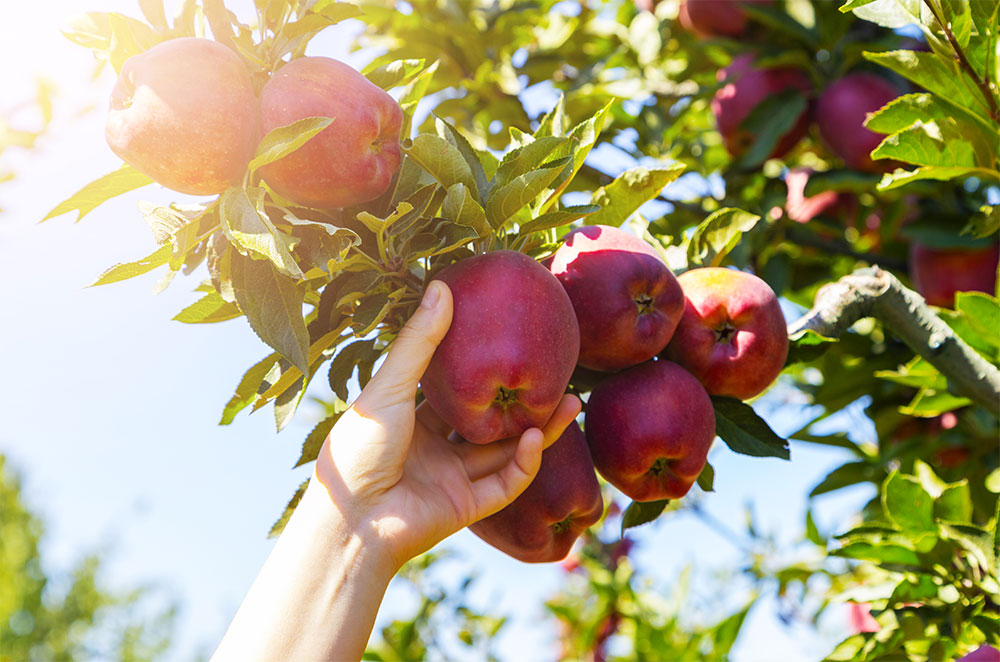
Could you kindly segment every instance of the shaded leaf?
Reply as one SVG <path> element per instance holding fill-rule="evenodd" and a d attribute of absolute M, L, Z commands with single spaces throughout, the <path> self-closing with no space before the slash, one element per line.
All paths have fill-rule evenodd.
<path fill-rule="evenodd" d="M 745 211 L 733 208 L 724 208 L 713 213 L 696 228 L 688 243 L 688 265 L 719 267 L 728 253 L 738 244 L 743 234 L 755 226 L 760 217 Z"/>
<path fill-rule="evenodd" d="M 375 339 L 359 340 L 347 345 L 338 352 L 331 363 L 328 375 L 329 379 L 329 384 L 335 395 L 343 401 L 348 401 L 348 382 L 354 373 L 357 366 L 364 360 L 379 356 L 380 352 L 374 349 Z"/>
<path fill-rule="evenodd" d="M 268 535 L 269 538 L 274 538 L 279 536 L 287 524 L 290 518 L 304 494 L 309 483 L 309 479 L 305 479 L 299 486 L 289 501 L 281 515 L 271 528 Z"/>
<path fill-rule="evenodd" d="M 235 304 L 225 301 L 218 292 L 212 291 L 193 304 L 185 308 L 172 319 L 177 321 L 190 324 L 209 323 L 215 323 L 233 319 L 242 315 L 241 311 Z"/>
<path fill-rule="evenodd" d="M 660 501 L 642 502 L 632 501 L 622 515 L 621 531 L 623 535 L 625 530 L 653 521 L 661 514 L 670 502 L 670 500 L 658 500 Z"/>
<path fill-rule="evenodd" d="M 763 419 L 758 416 L 750 406 L 734 398 L 719 396 L 711 396 L 716 418 L 716 433 L 734 452 L 757 457 L 776 457 L 788 460 L 790 456 L 787 440 L 783 439 L 776 434 Z"/>
<path fill-rule="evenodd" d="M 394 61 L 380 66 L 368 66 L 362 72 L 371 82 L 384 90 L 409 83 L 425 69 L 425 59 L 407 59 Z"/>

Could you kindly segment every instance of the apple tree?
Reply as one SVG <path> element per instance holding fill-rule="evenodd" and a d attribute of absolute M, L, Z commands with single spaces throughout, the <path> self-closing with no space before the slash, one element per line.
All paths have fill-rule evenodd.
<path fill-rule="evenodd" d="M 700 269 L 735 268 L 781 300 L 788 323 L 778 325 L 777 365 L 759 389 L 719 388 L 694 363 L 694 344 L 667 346 L 665 357 L 681 362 L 708 390 L 709 436 L 751 464 L 762 456 L 794 461 L 795 444 L 837 446 L 852 457 L 813 488 L 810 500 L 853 485 L 869 484 L 875 495 L 848 531 L 819 531 L 810 513 L 804 528 L 808 561 L 782 566 L 768 562 L 771 542 L 752 527 L 739 535 L 749 557 L 744 572 L 761 591 L 775 590 L 796 616 L 813 621 L 831 605 L 849 601 L 866 620 L 829 655 L 831 660 L 952 659 L 1000 641 L 1000 586 L 997 581 L 1000 382 L 1000 304 L 996 296 L 1000 189 L 1000 69 L 997 4 L 974 0 L 724 1 L 404 1 L 255 0 L 253 16 L 240 17 L 220 0 L 184 0 L 173 19 L 155 0 L 140 2 L 142 18 L 96 12 L 83 15 L 67 34 L 132 84 L 111 107 L 132 117 L 109 128 L 109 143 L 128 162 L 57 205 L 47 217 L 90 214 L 106 199 L 155 182 L 202 195 L 199 201 L 141 208 L 157 247 L 143 258 L 113 266 L 95 280 L 102 286 L 163 268 L 162 289 L 180 272 L 199 275 L 192 303 L 173 318 L 187 324 L 219 323 L 242 317 L 271 351 L 239 377 L 221 423 L 271 405 L 279 431 L 291 421 L 317 375 L 333 393 L 322 418 L 304 441 L 297 467 L 312 462 L 357 385 L 363 387 L 431 280 L 452 267 L 501 250 L 516 251 L 556 270 L 560 248 L 589 228 L 628 228 L 683 285 Z M 566 657 L 699 659 L 727 655 L 750 607 L 692 626 L 638 583 L 627 530 L 638 525 L 669 526 L 670 513 L 698 510 L 716 487 L 712 465 L 700 462 L 679 493 L 628 494 L 603 468 L 606 509 L 573 556 L 568 587 L 548 604 L 562 628 Z M 236 73 L 195 86 L 178 134 L 167 135 L 141 90 L 179 60 L 153 65 L 157 54 L 204 40 Z M 412 622 L 387 627 L 370 657 L 424 657 L 431 613 L 448 605 L 428 598 Z M 317 58 L 309 40 L 346 20 L 371 62 L 359 73 Z M 785 439 L 773 432 L 753 398 L 781 372 L 778 384 L 810 419 Z M 310 104 L 290 72 L 320 68 L 338 91 Z M 466 610 L 463 644 L 476 649 L 504 624 Z M 617 376 L 579 368 L 561 388 L 588 397 Z M 233 121 L 205 129 L 197 109 L 218 104 Z M 242 126 L 248 97 L 260 103 L 260 135 Z M 177 186 L 156 168 L 201 176 L 196 187 Z M 749 361 L 732 380 L 760 377 L 760 362 Z M 735 285 L 708 292 L 740 298 L 753 288 Z M 271 532 L 278 534 L 303 491 L 302 485 Z M 695 306 L 690 285 L 682 325 Z M 719 338 L 726 343 L 738 325 L 732 321 Z"/>

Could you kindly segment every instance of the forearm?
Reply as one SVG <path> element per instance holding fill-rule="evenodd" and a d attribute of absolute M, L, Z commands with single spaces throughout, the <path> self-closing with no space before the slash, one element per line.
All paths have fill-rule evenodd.
<path fill-rule="evenodd" d="M 214 662 L 286 661 L 359 660 L 365 649 L 382 597 L 395 570 L 377 547 L 348 524 L 330 500 L 329 494 L 314 482 L 307 491 L 244 600 L 213 658 Z"/>

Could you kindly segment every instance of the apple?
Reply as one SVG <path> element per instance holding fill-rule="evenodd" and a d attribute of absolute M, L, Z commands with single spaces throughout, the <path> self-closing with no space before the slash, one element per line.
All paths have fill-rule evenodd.
<path fill-rule="evenodd" d="M 992 646 L 984 644 L 960 658 L 955 662 L 996 662 L 1000 661 L 1000 651 Z"/>
<path fill-rule="evenodd" d="M 580 348 L 579 365 L 593 370 L 617 371 L 649 360 L 665 348 L 684 310 L 684 295 L 676 278 L 657 252 L 646 241 L 619 228 L 596 225 L 578 228 L 567 234 L 554 256 L 550 269 L 565 289 L 573 305 L 580 331 Z"/>
<path fill-rule="evenodd" d="M 463 438 L 478 445 L 518 435 L 530 427 L 540 427 L 547 421 L 563 396 L 579 355 L 580 338 L 571 301 L 557 279 L 537 261 L 519 252 L 503 250 L 470 257 L 447 267 L 434 276 L 450 287 L 454 301 L 453 320 L 446 336 L 437 348 L 422 379 L 423 392 L 431 407 Z"/>
<path fill-rule="evenodd" d="M 806 223 L 815 218 L 821 216 L 830 217 L 845 221 L 857 215 L 857 198 L 851 194 L 828 190 L 809 197 L 805 197 L 805 188 L 812 173 L 809 169 L 797 168 L 789 171 L 786 175 L 785 181 L 787 189 L 787 193 L 785 210 L 789 218 L 799 223 Z"/>
<path fill-rule="evenodd" d="M 163 42 L 125 62 L 112 92 L 105 130 L 106 141 L 114 153 L 127 163 L 167 188 L 192 195 L 212 195 L 220 193 L 243 177 L 247 164 L 254 154 L 258 138 L 257 102 L 249 71 L 240 57 L 221 43 L 201 38 L 179 38 Z"/>
<path fill-rule="evenodd" d="M 280 195 L 299 205 L 323 209 L 352 206 L 375 199 L 386 191 L 400 165 L 401 155 L 399 143 L 403 114 L 398 104 L 391 96 L 348 65 L 328 57 L 303 57 L 290 62 L 277 71 L 260 92 L 260 110 L 264 133 L 307 117 L 333 117 L 333 123 L 291 154 L 261 168 L 261 174 L 266 183 Z"/>
<path fill-rule="evenodd" d="M 733 59 L 729 67 L 720 71 L 717 78 L 725 83 L 716 93 L 711 102 L 711 107 L 727 151 L 734 157 L 741 157 L 753 143 L 755 136 L 740 127 L 743 122 L 755 107 L 769 97 L 789 89 L 796 89 L 807 95 L 811 92 L 811 85 L 807 76 L 799 70 L 787 67 L 773 68 L 755 68 L 753 54 L 747 53 Z M 779 158 L 791 150 L 808 131 L 809 111 L 804 109 L 792 127 L 779 138 L 768 158 Z"/>
<path fill-rule="evenodd" d="M 687 493 L 704 467 L 709 449 L 715 436 L 715 417 L 711 398 L 695 377 L 675 363 L 664 360 L 647 362 L 610 376 L 593 390 L 586 405 L 585 432 L 595 467 L 604 478 L 629 497 L 639 502 L 681 498 Z"/>
<path fill-rule="evenodd" d="M 899 90 L 883 77 L 868 72 L 858 72 L 847 75 L 828 86 L 817 101 L 815 117 L 817 126 L 823 139 L 833 153 L 843 160 L 847 166 L 853 169 L 871 172 L 883 172 L 895 168 L 897 162 L 890 160 L 873 161 L 869 155 L 881 142 L 885 136 L 865 128 L 864 123 L 868 116 L 899 96 Z"/>
<path fill-rule="evenodd" d="M 871 614 L 871 603 L 864 603 L 848 602 L 848 615 L 849 627 L 854 634 L 879 632 L 881 627 Z"/>
<path fill-rule="evenodd" d="M 918 292 L 924 297 L 928 304 L 944 308 L 953 307 L 955 293 L 961 291 L 977 291 L 994 294 L 996 289 L 998 261 L 1000 257 L 1000 244 L 995 242 L 984 248 L 934 248 L 913 240 L 909 249 L 909 273 Z"/>
<path fill-rule="evenodd" d="M 743 400 L 749 399 L 764 391 L 782 371 L 788 353 L 788 340 L 785 320 L 776 296 L 767 283 L 752 274 L 724 268 L 701 268 L 687 271 L 678 278 L 686 298 L 685 312 L 663 356 L 682 365 L 696 377 L 710 394 L 734 397 Z"/>
<path fill-rule="evenodd" d="M 585 437 L 578 424 L 573 421 L 552 445 L 543 452 L 539 470 L 532 482 L 512 503 L 496 513 L 470 526 L 470 530 L 490 545 L 518 560 L 529 563 L 543 563 L 559 561 L 567 556 L 577 538 L 600 519 L 603 511 L 603 499 Z"/>
<path fill-rule="evenodd" d="M 678 17 L 683 27 L 703 37 L 716 36 L 725 36 L 736 37 L 741 35 L 745 30 L 748 18 L 740 5 L 745 4 L 772 4 L 774 0 L 682 0 Z"/>

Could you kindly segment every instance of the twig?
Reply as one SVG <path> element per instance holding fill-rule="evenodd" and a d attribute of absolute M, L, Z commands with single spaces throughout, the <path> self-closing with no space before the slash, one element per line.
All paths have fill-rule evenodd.
<path fill-rule="evenodd" d="M 976 84 L 984 98 L 989 108 L 991 118 L 996 122 L 1000 122 L 1000 110 L 987 82 L 981 78 L 972 66 L 953 33 L 950 26 L 938 12 L 930 0 L 923 0 L 934 17 L 941 26 L 949 42 L 959 61 L 960 65 Z"/>
<path fill-rule="evenodd" d="M 866 317 L 875 317 L 919 355 L 936 367 L 948 379 L 950 391 L 969 398 L 1000 418 L 1000 371 L 981 356 L 953 332 L 951 328 L 928 307 L 920 295 L 906 287 L 892 274 L 876 266 L 859 270 L 821 288 L 817 294 L 813 308 L 787 328 L 790 336 L 808 328 L 828 337 L 840 337 L 857 321 Z"/>

